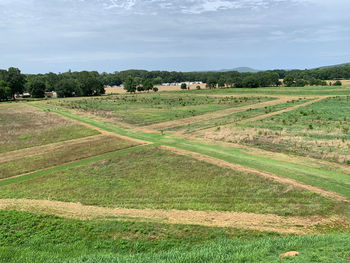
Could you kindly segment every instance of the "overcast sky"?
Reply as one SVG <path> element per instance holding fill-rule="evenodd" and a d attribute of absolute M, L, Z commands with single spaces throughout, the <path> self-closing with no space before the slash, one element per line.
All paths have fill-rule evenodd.
<path fill-rule="evenodd" d="M 25 73 L 63 72 L 69 70 L 94 70 L 110 72 L 133 68 L 152 70 L 194 71 L 227 69 L 242 66 L 249 66 L 257 69 L 292 68 L 309 68 L 339 63 L 350 62 L 350 0 L 153 0 L 0 0 L 0 68 L 19 67 Z"/>

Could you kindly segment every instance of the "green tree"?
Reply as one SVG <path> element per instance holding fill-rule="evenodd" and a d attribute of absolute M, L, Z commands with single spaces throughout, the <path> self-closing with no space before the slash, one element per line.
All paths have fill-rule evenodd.
<path fill-rule="evenodd" d="M 220 88 L 224 88 L 226 83 L 224 82 L 226 82 L 224 77 L 222 75 L 218 81 L 218 87 Z"/>
<path fill-rule="evenodd" d="M 77 83 L 78 83 L 78 87 L 81 91 L 84 96 L 97 96 L 105 93 L 104 87 L 99 78 L 99 74 L 96 72 L 91 72 L 83 71 L 78 74 Z"/>
<path fill-rule="evenodd" d="M 181 85 L 181 89 L 184 90 L 188 89 L 187 88 L 187 84 L 186 83 L 182 83 Z"/>
<path fill-rule="evenodd" d="M 259 83 L 258 79 L 253 76 L 248 76 L 243 79 L 243 87 L 250 88 L 255 88 L 259 87 Z"/>
<path fill-rule="evenodd" d="M 31 93 L 32 97 L 37 98 L 41 98 L 45 97 L 46 86 L 44 81 L 43 81 L 39 79 L 34 79 L 34 80 L 30 82 L 29 87 L 29 92 Z"/>
<path fill-rule="evenodd" d="M 153 89 L 153 83 L 151 79 L 147 79 L 143 81 L 143 84 L 144 90 L 149 92 L 149 91 Z"/>
<path fill-rule="evenodd" d="M 26 81 L 25 77 L 18 68 L 10 67 L 8 70 L 8 72 L 7 81 L 11 90 L 12 97 L 13 95 L 17 93 L 23 93 L 24 90 L 24 86 Z"/>
<path fill-rule="evenodd" d="M 206 84 L 207 88 L 211 89 L 215 89 L 217 86 L 217 81 L 215 77 L 213 76 L 209 76 L 206 82 Z"/>
<path fill-rule="evenodd" d="M 295 84 L 293 84 L 297 87 L 304 87 L 307 83 L 308 82 L 303 79 L 296 79 Z"/>
<path fill-rule="evenodd" d="M 136 92 L 136 84 L 133 77 L 132 76 L 128 76 L 125 81 L 124 86 L 124 88 L 127 92 L 134 93 Z"/>
<path fill-rule="evenodd" d="M 81 95 L 81 93 L 78 89 L 77 84 L 75 80 L 70 78 L 66 78 L 61 80 L 56 84 L 56 88 L 55 89 L 59 97 L 71 97 L 75 95 Z"/>
<path fill-rule="evenodd" d="M 12 94 L 11 93 L 11 89 L 9 87 L 8 83 L 3 80 L 0 80 L 0 101 L 9 100 L 7 99 L 11 98 Z"/>
<path fill-rule="evenodd" d="M 234 87 L 237 88 L 243 88 L 243 79 L 241 77 L 237 77 L 236 79 L 235 77 L 234 83 Z"/>
<path fill-rule="evenodd" d="M 288 75 L 284 78 L 283 83 L 288 87 L 292 87 L 295 83 L 295 79 L 292 75 Z"/>
<path fill-rule="evenodd" d="M 332 86 L 342 86 L 342 82 L 339 80 L 338 80 L 332 84 L 334 85 Z"/>
<path fill-rule="evenodd" d="M 153 84 L 155 85 L 159 85 L 162 84 L 163 80 L 162 77 L 159 76 L 157 77 L 153 80 Z"/>

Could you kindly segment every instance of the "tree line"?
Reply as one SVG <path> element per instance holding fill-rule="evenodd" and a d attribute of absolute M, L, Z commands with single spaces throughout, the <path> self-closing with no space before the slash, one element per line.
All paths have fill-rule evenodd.
<path fill-rule="evenodd" d="M 304 70 L 271 70 L 254 73 L 240 73 L 235 71 L 221 72 L 190 72 L 131 70 L 109 73 L 99 73 L 96 71 L 66 72 L 57 74 L 52 72 L 44 74 L 22 74 L 18 68 L 11 67 L 7 70 L 0 70 L 0 100 L 6 100 L 13 99 L 15 94 L 19 93 L 28 92 L 34 97 L 40 98 L 44 96 L 46 91 L 56 91 L 59 97 L 84 96 L 92 96 L 104 94 L 104 86 L 119 86 L 123 83 L 125 88 L 128 92 L 158 90 L 153 86 L 163 83 L 175 83 L 200 81 L 206 84 L 208 88 L 222 88 L 227 87 L 244 88 L 252 88 L 284 85 L 289 86 L 322 85 L 327 85 L 326 80 L 350 79 L 350 65 L 344 65 L 342 66 Z M 334 85 L 341 85 L 341 82 L 337 81 Z M 284 79 L 283 83 L 279 80 Z"/>

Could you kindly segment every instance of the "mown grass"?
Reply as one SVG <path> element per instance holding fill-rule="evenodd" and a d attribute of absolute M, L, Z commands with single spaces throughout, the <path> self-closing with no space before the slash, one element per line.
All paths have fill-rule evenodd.
<path fill-rule="evenodd" d="M 144 148 L 150 147 L 150 145 L 139 145 L 141 146 L 136 146 L 114 152 L 96 156 L 89 158 L 68 163 L 58 166 L 38 171 L 21 176 L 18 177 L 8 178 L 0 181 L 0 187 L 8 185 L 26 181 L 27 180 L 57 172 L 71 168 L 77 167 L 85 165 L 103 160 L 128 153 L 135 151 L 138 151 Z"/>
<path fill-rule="evenodd" d="M 8 152 L 10 151 L 57 142 L 80 138 L 99 134 L 99 132 L 73 123 L 58 116 L 47 112 L 43 112 L 24 104 L 8 104 L 5 106 L 0 107 L 0 153 Z"/>
<path fill-rule="evenodd" d="M 102 254 L 129 255 L 141 253 L 163 253 L 174 248 L 181 248 L 185 251 L 189 251 L 191 247 L 209 241 L 216 241 L 222 239 L 230 239 L 246 241 L 268 236 L 280 236 L 273 232 L 262 232 L 251 230 L 184 225 L 125 221 L 103 220 L 82 221 L 47 215 L 40 215 L 26 212 L 10 211 L 0 211 L 0 262 L 22 262 L 61 262 L 61 260 L 73 260 L 82 256 L 87 257 L 92 254 Z"/>
<path fill-rule="evenodd" d="M 334 213 L 335 205 L 334 203 L 320 196 L 310 192 L 296 189 L 255 175 L 219 167 L 183 156 L 176 155 L 170 152 L 156 148 L 148 148 L 143 150 L 130 153 L 84 166 L 50 173 L 21 182 L 0 187 L 0 198 L 9 198 L 47 199 L 70 202 L 79 202 L 86 205 L 92 205 L 113 207 L 167 209 L 217 210 L 262 213 L 271 213 L 281 215 L 302 215 L 327 214 Z"/>
<path fill-rule="evenodd" d="M 306 102 L 310 100 L 301 98 L 297 100 L 292 100 L 285 103 L 253 109 L 249 109 L 245 111 L 241 112 L 234 113 L 229 115 L 218 118 L 210 119 L 189 124 L 175 127 L 171 128 L 173 130 L 183 130 L 187 133 L 191 133 L 197 131 L 214 127 L 218 127 L 232 123 L 250 118 L 264 114 L 266 114 L 282 110 L 291 107 L 292 107 Z"/>
<path fill-rule="evenodd" d="M 270 157 L 253 155 L 236 147 L 230 146 L 225 146 L 191 140 L 181 137 L 176 137 L 169 134 L 162 135 L 159 133 L 146 133 L 130 129 L 123 128 L 114 124 L 95 119 L 77 115 L 65 110 L 57 110 L 56 112 L 65 116 L 100 128 L 108 131 L 113 132 L 133 138 L 152 142 L 157 144 L 161 144 L 203 154 L 219 159 L 268 172 L 287 177 L 315 186 L 331 191 L 339 193 L 350 199 L 350 184 L 348 175 L 341 172 L 336 172 L 329 170 L 312 167 L 307 165 L 284 161 L 276 160 Z M 41 105 L 35 105 L 44 110 L 48 107 Z"/>
<path fill-rule="evenodd" d="M 189 117 L 233 107 L 237 107 L 272 100 L 272 98 L 262 97 L 221 98 L 201 96 L 193 96 L 185 94 L 179 94 L 175 95 L 169 94 L 155 94 L 122 95 L 99 98 L 94 98 L 75 100 L 54 100 L 47 103 L 54 104 L 58 106 L 95 114 L 99 116 L 111 118 L 115 120 L 141 126 Z"/>
<path fill-rule="evenodd" d="M 113 136 L 99 136 L 97 137 L 92 137 L 87 141 L 66 144 L 47 152 L 40 154 L 33 153 L 33 155 L 25 156 L 18 160 L 0 163 L 0 179 L 6 178 L 38 170 L 86 158 L 128 148 L 137 145 L 136 143 L 129 141 L 123 140 Z"/>

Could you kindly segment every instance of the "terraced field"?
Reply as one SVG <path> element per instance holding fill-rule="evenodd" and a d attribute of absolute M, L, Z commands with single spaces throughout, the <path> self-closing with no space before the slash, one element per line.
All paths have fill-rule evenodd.
<path fill-rule="evenodd" d="M 0 105 L 0 262 L 284 262 L 347 262 L 350 257 L 350 214 L 349 117 L 349 87 L 306 88 L 227 89 L 174 92 L 54 100 Z M 280 259 L 279 254 L 293 250 L 300 252 L 299 256 L 288 259 Z"/>

